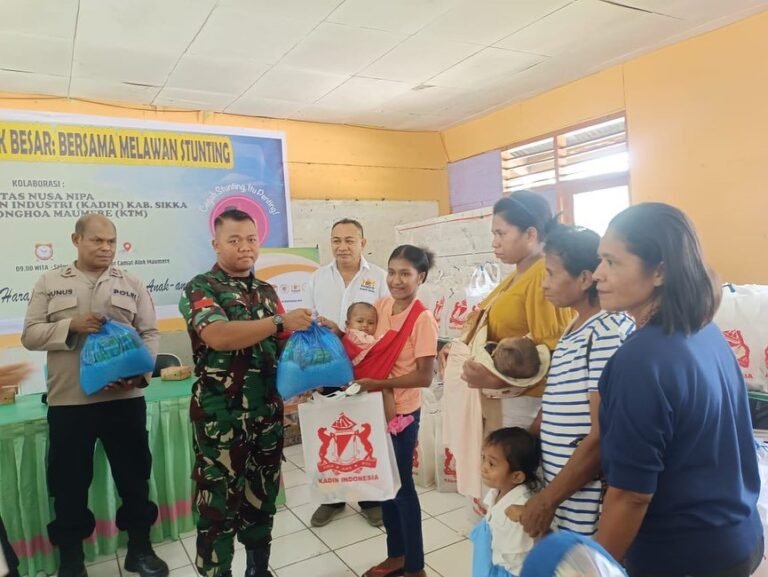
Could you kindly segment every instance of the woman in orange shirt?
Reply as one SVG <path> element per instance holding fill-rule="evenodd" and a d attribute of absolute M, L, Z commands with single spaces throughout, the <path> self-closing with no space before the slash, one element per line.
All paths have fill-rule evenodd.
<path fill-rule="evenodd" d="M 387 559 L 365 573 L 363 577 L 391 577 L 403 575 L 407 577 L 425 577 L 423 543 L 420 506 L 412 475 L 413 456 L 418 436 L 421 399 L 419 389 L 431 385 L 435 357 L 437 353 L 438 327 L 433 316 L 416 297 L 419 288 L 426 280 L 434 259 L 432 253 L 408 244 L 396 248 L 389 260 L 387 283 L 391 294 L 377 302 L 378 322 L 376 336 L 380 337 L 391 331 L 400 331 L 406 323 L 413 328 L 387 380 L 362 379 L 358 381 L 363 390 L 393 389 L 397 414 L 415 418 L 412 423 L 392 438 L 402 486 L 394 499 L 382 504 L 384 523 L 387 533 Z"/>

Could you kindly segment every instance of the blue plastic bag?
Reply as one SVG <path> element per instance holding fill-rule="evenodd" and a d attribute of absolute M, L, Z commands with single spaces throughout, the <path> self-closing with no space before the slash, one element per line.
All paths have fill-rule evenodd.
<path fill-rule="evenodd" d="M 133 328 L 108 319 L 98 332 L 88 335 L 81 351 L 80 374 L 80 384 L 86 395 L 92 395 L 100 391 L 109 384 L 124 378 L 136 377 L 153 371 L 155 362 L 151 353 Z"/>
<path fill-rule="evenodd" d="M 312 389 L 323 387 L 338 387 L 346 385 L 353 380 L 353 368 L 340 340 L 332 331 L 313 322 L 307 330 L 294 332 L 288 340 L 279 360 L 277 372 L 277 385 L 280 395 L 286 400 Z"/>
<path fill-rule="evenodd" d="M 570 577 L 574 575 L 585 577 L 626 577 L 626 573 L 621 565 L 617 562 L 597 543 L 590 538 L 567 531 L 558 531 L 545 537 L 529 552 L 521 571 L 521 577 Z"/>
<path fill-rule="evenodd" d="M 473 545 L 472 570 L 472 577 L 509 577 L 512 575 L 503 567 L 493 564 L 492 541 L 492 535 L 490 527 L 486 519 L 482 519 L 473 529 L 470 534 L 469 538 Z"/>

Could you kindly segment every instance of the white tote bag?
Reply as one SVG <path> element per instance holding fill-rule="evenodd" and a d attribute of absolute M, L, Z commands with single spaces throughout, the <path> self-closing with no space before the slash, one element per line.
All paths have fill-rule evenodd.
<path fill-rule="evenodd" d="M 328 504 L 344 502 L 375 501 L 379 502 L 393 499 L 400 487 L 400 479 L 391 438 L 387 432 L 381 392 L 336 398 L 313 397 L 312 401 L 299 405 L 299 416 L 306 470 L 312 501 L 319 504 Z"/>
<path fill-rule="evenodd" d="M 438 331 L 440 336 L 443 336 L 446 330 L 447 324 L 446 302 L 447 292 L 445 286 L 433 281 L 422 284 L 418 293 L 418 297 L 429 311 L 431 310 L 438 324 Z"/>
<path fill-rule="evenodd" d="M 450 289 L 445 302 L 445 335 L 440 335 L 449 338 L 459 338 L 463 333 L 471 314 L 480 308 L 469 303 L 465 295 L 466 290 L 460 287 L 455 289 Z"/>
<path fill-rule="evenodd" d="M 436 421 L 439 411 L 439 403 L 431 389 L 421 389 L 421 414 L 418 437 L 413 459 L 413 478 L 416 485 L 425 488 L 431 487 L 435 484 L 436 466 L 435 454 L 436 438 Z"/>
<path fill-rule="evenodd" d="M 457 483 L 456 460 L 452 452 L 443 439 L 443 418 L 442 413 L 435 414 L 435 474 L 437 492 L 452 493 L 457 493 Z"/>
<path fill-rule="evenodd" d="M 434 486 L 435 482 L 435 469 L 434 448 L 435 444 L 434 429 L 430 421 L 431 416 L 427 416 L 421 420 L 417 442 L 414 452 L 412 474 L 415 484 L 420 487 L 427 488 Z"/>
<path fill-rule="evenodd" d="M 768 286 L 752 285 L 726 285 L 723 289 L 722 302 L 714 320 L 723 333 L 734 352 L 749 389 L 768 391 Z"/>

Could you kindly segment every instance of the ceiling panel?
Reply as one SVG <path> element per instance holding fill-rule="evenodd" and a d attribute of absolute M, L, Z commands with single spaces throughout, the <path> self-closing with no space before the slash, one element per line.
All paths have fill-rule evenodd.
<path fill-rule="evenodd" d="M 148 86 L 132 84 L 122 82 L 78 77 L 72 77 L 69 92 L 69 97 L 97 100 L 149 104 L 155 99 L 161 88 L 157 86 Z"/>
<path fill-rule="evenodd" d="M 459 0 L 346 0 L 326 19 L 330 22 L 375 29 L 412 34 L 418 31 L 460 2 Z"/>
<path fill-rule="evenodd" d="M 298 18 L 282 18 L 252 10 L 223 7 L 217 7 L 189 48 L 189 53 L 215 58 L 233 58 L 244 59 L 263 64 L 273 64 L 304 38 L 317 24 L 315 20 Z"/>
<path fill-rule="evenodd" d="M 346 122 L 357 125 L 375 127 L 390 127 L 410 120 L 415 116 L 403 112 L 377 108 L 352 112 Z"/>
<path fill-rule="evenodd" d="M 19 72 L 14 72 L 0 69 L 0 85 L 2 92 L 6 92 L 28 94 L 40 94 L 62 96 L 66 96 L 69 81 L 68 77 L 57 76 Z"/>
<path fill-rule="evenodd" d="M 657 35 L 667 27 L 674 29 L 682 25 L 680 21 L 667 17 L 649 14 L 639 11 L 620 7 L 598 0 L 580 0 L 513 34 L 495 45 L 507 49 L 533 52 L 550 56 L 573 56 L 574 52 L 586 50 L 596 46 L 605 53 L 593 55 L 598 61 L 609 58 L 614 51 L 622 49 L 622 43 L 627 50 L 635 48 L 634 41 L 638 34 L 647 38 Z"/>
<path fill-rule="evenodd" d="M 340 109 L 325 107 L 317 105 L 309 105 L 292 114 L 289 118 L 297 120 L 301 120 L 328 123 L 337 123 L 342 124 L 347 123 L 351 115 L 351 111 L 346 109 Z"/>
<path fill-rule="evenodd" d="M 391 51 L 362 71 L 360 75 L 368 77 L 407 82 L 422 82 L 440 73 L 481 50 L 482 46 L 472 44 L 447 41 L 424 34 L 417 34 L 396 47 Z"/>
<path fill-rule="evenodd" d="M 72 48 L 72 41 L 68 39 L 56 38 L 48 38 L 23 34 L 3 32 L 0 36 L 0 68 L 24 72 L 30 72 L 48 75 L 69 76 Z"/>
<path fill-rule="evenodd" d="M 48 37 L 73 39 L 78 6 L 78 0 L 0 0 L 0 32 L 10 32 Z"/>
<path fill-rule="evenodd" d="M 275 18 L 284 19 L 297 18 L 305 20 L 321 21 L 329 15 L 340 5 L 343 0 L 223 0 L 219 0 L 218 5 L 224 7 L 230 7 L 245 10 Z"/>
<path fill-rule="evenodd" d="M 397 82 L 357 77 L 353 77 L 318 101 L 317 105 L 335 108 L 347 108 L 352 110 L 363 108 L 373 108 L 410 90 L 413 85 Z"/>
<path fill-rule="evenodd" d="M 166 106 L 328 122 L 361 124 L 400 129 L 442 129 L 579 78 L 645 52 L 724 25 L 768 7 L 768 0 L 435 0 L 97 0 L 0 0 L 0 90 L 139 104 L 151 102 Z"/>
<path fill-rule="evenodd" d="M 585 63 L 577 58 L 566 61 L 561 61 L 557 59 L 548 60 L 530 69 L 514 75 L 505 82 L 503 91 L 498 91 L 499 101 L 499 107 L 503 106 L 504 101 L 515 101 L 520 100 L 530 95 L 532 90 L 536 90 L 536 86 L 545 86 L 548 90 L 585 76 L 591 72 Z"/>
<path fill-rule="evenodd" d="M 309 103 L 315 102 L 336 88 L 348 79 L 348 75 L 329 74 L 310 70 L 300 69 L 283 66 L 278 66 L 271 69 L 258 80 L 248 92 L 246 96 L 262 99 L 273 99 Z"/>
<path fill-rule="evenodd" d="M 162 86 L 174 68 L 177 58 L 176 54 L 166 54 L 154 52 L 103 46 L 88 46 L 78 42 L 75 51 L 75 57 L 73 67 L 73 75 L 81 77 L 128 82 L 158 86 Z"/>
<path fill-rule="evenodd" d="M 397 97 L 391 100 L 387 103 L 387 107 L 393 108 L 414 115 L 433 115 L 448 107 L 465 93 L 465 90 L 457 88 L 442 86 L 433 86 L 420 90 L 412 90 Z"/>
<path fill-rule="evenodd" d="M 393 127 L 399 130 L 424 130 L 433 131 L 442 130 L 457 123 L 462 119 L 454 115 L 415 115 Z"/>
<path fill-rule="evenodd" d="M 247 60 L 211 58 L 187 54 L 177 64 L 166 84 L 167 87 L 213 92 L 242 94 L 262 75 L 269 69 L 266 65 L 255 63 Z"/>
<path fill-rule="evenodd" d="M 552 12 L 568 4 L 574 0 L 471 0 L 463 2 L 428 26 L 424 31 L 450 41 L 474 43 L 489 46 L 510 34 L 530 24 Z"/>
<path fill-rule="evenodd" d="M 711 18 L 715 18 L 762 6 L 766 3 L 762 0 L 652 0 L 620 0 L 623 4 L 666 15 L 677 17 L 685 20 L 698 21 Z"/>
<path fill-rule="evenodd" d="M 174 88 L 164 88 L 158 94 L 152 104 L 160 106 L 164 106 L 205 110 L 222 111 L 226 108 L 236 99 L 238 95 L 210 92 L 180 89 Z"/>
<path fill-rule="evenodd" d="M 282 60 L 281 64 L 297 68 L 309 69 L 326 73 L 351 75 L 367 66 L 407 38 L 404 34 L 352 27 L 337 24 L 325 23 L 319 26 Z"/>
<path fill-rule="evenodd" d="M 492 83 L 499 78 L 522 71 L 539 63 L 547 58 L 536 54 L 493 48 L 487 48 L 428 81 L 433 84 L 440 86 L 465 87 L 478 87 L 484 84 Z"/>
<path fill-rule="evenodd" d="M 255 116 L 284 118 L 288 117 L 298 111 L 304 105 L 299 102 L 275 99 L 246 97 L 241 98 L 229 106 L 225 111 L 229 113 Z"/>
<path fill-rule="evenodd" d="M 195 36 L 215 5 L 215 0 L 80 0 L 80 9 L 77 30 L 77 42 L 91 45 L 118 46 L 163 52 L 175 52 L 179 57 Z"/>

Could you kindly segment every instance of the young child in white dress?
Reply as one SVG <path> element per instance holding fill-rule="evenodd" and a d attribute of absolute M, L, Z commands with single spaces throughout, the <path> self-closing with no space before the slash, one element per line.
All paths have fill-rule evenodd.
<path fill-rule="evenodd" d="M 493 431 L 485 440 L 482 456 L 482 480 L 490 489 L 484 501 L 484 506 L 487 511 L 486 516 L 473 531 L 471 537 L 474 545 L 473 566 L 473 577 L 519 577 L 523 561 L 536 542 L 525 533 L 519 521 L 519 512 L 540 485 L 538 474 L 541 457 L 539 440 L 523 429 L 516 426 Z"/>

